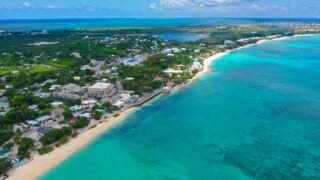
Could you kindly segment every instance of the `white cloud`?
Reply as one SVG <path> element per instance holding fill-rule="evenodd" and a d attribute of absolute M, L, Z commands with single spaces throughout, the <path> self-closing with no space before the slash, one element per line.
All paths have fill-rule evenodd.
<path fill-rule="evenodd" d="M 158 9 L 163 10 L 165 9 L 189 11 L 192 10 L 196 11 L 201 10 L 208 11 L 212 10 L 219 11 L 225 11 L 238 9 L 236 3 L 245 2 L 249 2 L 254 1 L 256 0 L 159 0 L 159 2 L 158 3 L 154 2 L 148 6 L 152 9 Z"/>
<path fill-rule="evenodd" d="M 157 4 L 154 2 L 152 3 L 148 6 L 152 9 L 157 9 Z"/>
<path fill-rule="evenodd" d="M 31 7 L 30 3 L 28 2 L 24 2 L 22 5 L 25 7 Z"/>
<path fill-rule="evenodd" d="M 57 9 L 59 7 L 52 5 L 46 5 L 45 7 L 49 9 Z"/>
<path fill-rule="evenodd" d="M 284 11 L 288 9 L 288 8 L 284 6 L 274 5 L 270 5 L 270 6 L 268 5 L 260 6 L 256 4 L 252 4 L 250 7 L 251 10 L 262 11 L 267 11 L 276 10 L 280 10 Z"/>

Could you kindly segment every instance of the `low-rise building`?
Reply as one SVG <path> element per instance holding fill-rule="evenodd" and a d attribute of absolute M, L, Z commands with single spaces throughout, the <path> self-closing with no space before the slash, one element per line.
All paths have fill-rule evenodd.
<path fill-rule="evenodd" d="M 46 115 L 39 117 L 36 119 L 34 120 L 36 121 L 40 123 L 40 124 L 52 119 L 52 116 Z"/>
<path fill-rule="evenodd" d="M 81 92 L 81 87 L 75 84 L 71 84 L 73 83 L 69 84 L 63 87 L 62 90 L 63 93 L 71 95 L 79 95 Z"/>
<path fill-rule="evenodd" d="M 88 93 L 91 95 L 98 96 L 105 96 L 109 94 L 112 90 L 112 84 L 108 83 L 105 83 L 99 82 L 95 84 L 94 85 L 89 87 L 88 89 Z"/>
<path fill-rule="evenodd" d="M 68 109 L 71 111 L 79 111 L 83 110 L 83 107 L 80 105 L 76 105 L 71 107 Z"/>
<path fill-rule="evenodd" d="M 56 108 L 64 104 L 62 103 L 64 102 L 53 102 L 52 101 L 51 106 Z"/>
<path fill-rule="evenodd" d="M 118 108 L 119 108 L 123 107 L 125 103 L 122 101 L 119 100 L 114 103 L 112 105 Z"/>
<path fill-rule="evenodd" d="M 57 118 L 59 118 L 63 116 L 63 112 L 66 111 L 62 108 L 58 108 L 51 111 L 51 116 Z"/>
<path fill-rule="evenodd" d="M 173 74 L 182 73 L 182 71 L 180 70 L 175 70 L 171 68 L 169 68 L 163 71 L 168 74 Z"/>
<path fill-rule="evenodd" d="M 96 103 L 97 105 L 97 100 L 93 99 L 88 99 L 90 100 L 86 100 L 82 101 L 82 105 L 85 107 L 91 107 L 95 105 Z"/>
<path fill-rule="evenodd" d="M 26 120 L 25 123 L 26 124 L 33 127 L 37 127 L 41 125 L 39 122 L 32 120 Z"/>

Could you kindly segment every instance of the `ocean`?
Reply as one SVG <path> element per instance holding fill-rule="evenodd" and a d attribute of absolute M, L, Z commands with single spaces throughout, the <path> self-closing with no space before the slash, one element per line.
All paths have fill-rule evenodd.
<path fill-rule="evenodd" d="M 64 180 L 75 179 L 79 180 L 98 179 L 123 180 L 273 180 L 320 180 L 320 35 L 316 36 L 295 37 L 285 40 L 271 41 L 233 52 L 217 60 L 212 64 L 213 72 L 200 79 L 189 87 L 170 95 L 163 96 L 134 112 L 120 125 L 101 135 L 73 156 L 41 177 L 40 180 Z"/>
<path fill-rule="evenodd" d="M 1 26 L 11 25 L 38 25 L 36 26 L 20 27 L 2 28 L 4 30 L 50 30 L 73 29 L 89 29 L 112 28 L 117 28 L 140 27 L 156 27 L 179 26 L 189 26 L 193 25 L 214 24 L 251 24 L 266 23 L 289 22 L 297 22 L 320 23 L 320 19 L 272 19 L 263 18 L 103 18 L 99 19 L 0 19 L 0 29 L 1 31 Z"/>

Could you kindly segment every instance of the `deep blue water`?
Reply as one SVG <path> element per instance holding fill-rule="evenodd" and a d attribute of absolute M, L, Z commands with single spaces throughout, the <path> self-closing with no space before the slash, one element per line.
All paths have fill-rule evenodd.
<path fill-rule="evenodd" d="M 42 177 L 41 180 L 98 179 L 123 180 L 273 180 L 320 180 L 320 36 L 309 36 L 307 37 L 297 37 L 286 40 L 268 42 L 230 53 L 213 63 L 214 72 L 209 74 L 186 89 L 172 95 L 164 96 L 131 114 L 123 124 L 102 135 L 89 145 Z"/>
<path fill-rule="evenodd" d="M 9 28 L 9 30 L 46 30 L 69 29 L 85 29 L 108 28 L 135 27 L 155 27 L 178 26 L 200 25 L 207 24 L 249 24 L 260 23 L 283 22 L 320 22 L 320 19 L 270 19 L 240 18 L 157 18 L 159 19 L 151 18 L 111 18 L 107 19 L 0 19 L 0 25 L 24 25 L 45 24 L 56 25 L 54 26 L 45 26 L 29 27 Z"/>

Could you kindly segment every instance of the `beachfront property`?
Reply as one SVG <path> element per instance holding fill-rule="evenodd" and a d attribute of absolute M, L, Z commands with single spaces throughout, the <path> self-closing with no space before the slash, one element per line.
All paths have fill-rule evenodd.
<path fill-rule="evenodd" d="M 99 82 L 93 85 L 88 88 L 88 94 L 96 96 L 105 96 L 109 94 L 112 90 L 113 87 L 112 84 L 108 83 Z"/>
<path fill-rule="evenodd" d="M 5 149 L 1 149 L 0 152 L 0 159 L 4 159 L 9 158 L 12 154 L 11 150 L 7 148 L 3 148 Z"/>
<path fill-rule="evenodd" d="M 119 100 L 111 104 L 114 106 L 118 108 L 120 108 L 124 106 L 125 104 L 123 101 Z"/>
<path fill-rule="evenodd" d="M 75 84 L 71 83 L 67 85 L 62 88 L 62 93 L 64 93 L 70 95 L 78 95 L 80 94 L 82 90 L 80 86 L 79 86 Z"/>

